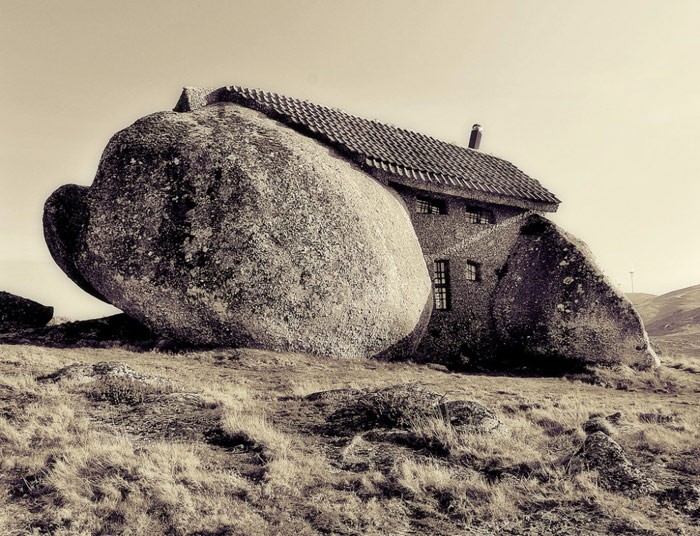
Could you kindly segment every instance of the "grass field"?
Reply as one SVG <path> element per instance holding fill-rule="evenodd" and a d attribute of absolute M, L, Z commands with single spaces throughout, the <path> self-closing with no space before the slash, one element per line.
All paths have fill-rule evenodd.
<path fill-rule="evenodd" d="M 416 364 L 333 359 L 249 350 L 202 351 L 174 354 L 105 349 L 1 345 L 0 354 L 0 535 L 40 534 L 311 535 L 508 534 L 699 534 L 700 514 L 700 364 L 697 358 L 664 352 L 665 365 L 655 371 L 603 370 L 564 379 L 460 374 Z M 414 443 L 391 441 L 391 433 L 368 430 L 332 431 L 327 425 L 341 404 L 333 397 L 307 397 L 313 393 L 334 389 L 359 389 L 415 382 L 449 400 L 473 400 L 493 410 L 504 425 L 494 434 L 461 434 L 437 415 L 409 419 L 404 432 Z M 637 495 L 607 489 L 598 470 L 574 461 L 587 435 L 582 427 L 592 414 L 610 415 L 621 412 L 609 431 L 637 469 L 654 483 L 653 491 Z M 70 364 L 116 362 L 121 365 L 75 367 L 51 376 Z"/>

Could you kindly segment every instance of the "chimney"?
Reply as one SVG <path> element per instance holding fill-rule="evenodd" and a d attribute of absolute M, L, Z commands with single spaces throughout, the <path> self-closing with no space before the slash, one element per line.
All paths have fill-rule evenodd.
<path fill-rule="evenodd" d="M 469 142 L 469 148 L 477 150 L 479 149 L 481 139 L 482 135 L 482 127 L 478 124 L 474 124 L 472 128 L 471 134 Z"/>

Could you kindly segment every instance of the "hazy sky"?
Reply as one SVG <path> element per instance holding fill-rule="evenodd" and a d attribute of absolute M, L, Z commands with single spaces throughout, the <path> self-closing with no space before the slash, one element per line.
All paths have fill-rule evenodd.
<path fill-rule="evenodd" d="M 81 292 L 52 261 L 43 239 L 41 217 L 44 201 L 61 183 L 91 184 L 101 152 L 112 134 L 148 113 L 173 108 L 183 85 L 242 85 L 300 97 L 465 145 L 473 122 L 484 126 L 481 150 L 509 159 L 564 201 L 553 220 L 588 243 L 605 272 L 626 291 L 630 291 L 630 270 L 635 269 L 635 291 L 661 293 L 700 282 L 700 1 L 458 1 L 175 1 L 72 1 L 0 0 L 0 182 L 0 288 L 56 306 L 56 314 L 84 318 L 111 311 L 109 307 Z"/>

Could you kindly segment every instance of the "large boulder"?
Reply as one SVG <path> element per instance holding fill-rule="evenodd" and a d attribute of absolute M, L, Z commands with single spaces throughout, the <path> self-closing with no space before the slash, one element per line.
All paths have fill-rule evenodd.
<path fill-rule="evenodd" d="M 46 306 L 31 300 L 4 291 L 0 291 L 0 332 L 8 332 L 22 329 L 43 327 L 52 319 L 54 309 L 50 306 Z"/>
<path fill-rule="evenodd" d="M 647 368 L 658 363 L 640 318 L 629 301 L 613 287 L 597 266 L 585 244 L 572 237 L 544 218 L 534 215 L 526 220 L 512 249 L 492 297 L 491 309 L 495 336 L 501 356 L 523 355 L 532 360 L 546 360 L 583 365 L 601 365 L 624 364 L 637 368 Z"/>
<path fill-rule="evenodd" d="M 188 113 L 162 112 L 142 118 L 110 139 L 91 188 L 65 187 L 48 199 L 45 212 L 45 238 L 58 265 L 85 290 L 108 301 L 161 335 L 191 344 L 248 346 L 277 350 L 288 350 L 340 356 L 409 353 L 422 334 L 431 310 L 431 284 L 420 247 L 405 208 L 395 194 L 323 145 L 251 109 L 232 104 L 213 104 Z"/>

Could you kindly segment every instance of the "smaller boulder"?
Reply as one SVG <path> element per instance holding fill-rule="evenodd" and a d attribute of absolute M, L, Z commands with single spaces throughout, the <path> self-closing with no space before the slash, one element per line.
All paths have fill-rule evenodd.
<path fill-rule="evenodd" d="M 52 319 L 54 309 L 50 306 L 45 306 L 36 302 L 4 291 L 0 291 L 0 332 L 7 332 L 25 329 L 43 327 Z"/>
<path fill-rule="evenodd" d="M 375 433 L 364 438 L 399 443 L 412 443 L 403 439 L 409 436 L 399 431 L 409 431 L 423 420 L 433 418 L 442 419 L 451 425 L 458 434 L 485 434 L 506 429 L 504 425 L 493 411 L 474 401 L 464 400 L 445 401 L 445 397 L 416 383 L 408 383 L 378 388 L 358 390 L 337 390 L 311 394 L 305 398 L 311 401 L 324 401 L 341 407 L 331 413 L 328 418 L 331 430 L 337 433 L 355 433 L 359 430 L 369 430 L 374 429 Z"/>
<path fill-rule="evenodd" d="M 495 339 L 500 346 L 499 359 L 506 362 L 515 356 L 529 365 L 562 370 L 573 370 L 595 366 L 627 365 L 633 368 L 645 369 L 658 365 L 659 361 L 652 348 L 640 317 L 627 298 L 616 289 L 598 267 L 587 246 L 541 216 L 533 215 L 525 220 L 492 296 L 491 308 Z"/>
<path fill-rule="evenodd" d="M 634 497 L 650 493 L 656 490 L 655 483 L 634 466 L 624 452 L 621 446 L 602 431 L 595 431 L 587 437 L 582 447 L 575 455 L 572 461 L 579 463 L 586 469 L 598 471 L 601 487 L 614 492 L 619 492 Z"/>
<path fill-rule="evenodd" d="M 493 411 L 477 402 L 465 400 L 455 400 L 440 404 L 440 410 L 446 422 L 450 423 L 458 433 L 477 434 L 488 434 L 504 429 L 504 425 Z"/>

